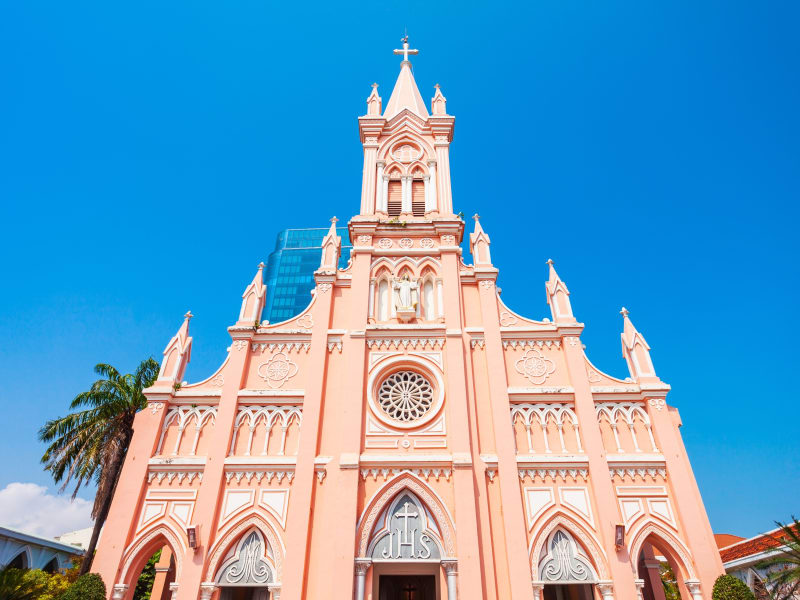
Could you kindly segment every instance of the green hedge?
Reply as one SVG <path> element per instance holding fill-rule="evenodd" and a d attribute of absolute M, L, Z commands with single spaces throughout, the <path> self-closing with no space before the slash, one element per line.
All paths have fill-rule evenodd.
<path fill-rule="evenodd" d="M 80 577 L 73 583 L 59 600 L 105 600 L 106 596 L 106 588 L 102 578 L 98 575 L 91 572 Z"/>
<path fill-rule="evenodd" d="M 744 582 L 737 578 L 731 575 L 726 574 L 717 578 L 712 590 L 712 600 L 755 600 L 754 595 Z"/>

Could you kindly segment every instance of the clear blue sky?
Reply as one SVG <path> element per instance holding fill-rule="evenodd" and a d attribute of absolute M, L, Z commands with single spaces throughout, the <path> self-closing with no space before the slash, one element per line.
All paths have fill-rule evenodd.
<path fill-rule="evenodd" d="M 457 122 L 451 158 L 455 210 L 481 212 L 507 304 L 534 319 L 549 315 L 543 290 L 548 256 L 568 284 L 591 360 L 612 375 L 628 375 L 620 354 L 621 304 L 652 346 L 656 370 L 674 389 L 669 398 L 684 418 L 683 434 L 714 530 L 751 536 L 800 511 L 797 378 L 800 136 L 800 5 L 796 2 L 543 2 L 436 2 L 338 3 L 178 0 L 171 2 L 6 2 L 0 12 L 0 206 L 3 293 L 0 297 L 1 488 L 12 481 L 51 485 L 38 463 L 37 429 L 46 418 L 62 414 L 72 397 L 93 382 L 92 366 L 101 360 L 130 371 L 143 357 L 160 355 L 188 308 L 192 310 L 193 360 L 186 379 L 203 379 L 222 361 L 244 288 L 284 227 L 325 226 L 333 214 L 346 219 L 359 208 L 362 153 L 356 123 L 374 80 L 386 102 L 399 70 L 396 48 L 405 26 L 421 54 L 414 59 L 416 79 L 427 102 L 439 82 Z"/>

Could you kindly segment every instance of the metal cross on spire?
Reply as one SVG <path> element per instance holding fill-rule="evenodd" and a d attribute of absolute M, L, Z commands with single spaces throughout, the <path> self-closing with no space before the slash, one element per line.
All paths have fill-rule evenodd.
<path fill-rule="evenodd" d="M 419 53 L 419 49 L 410 49 L 408 42 L 408 35 L 406 34 L 401 40 L 403 43 L 403 49 L 396 49 L 393 51 L 395 55 L 403 55 L 403 62 L 409 62 L 408 55 L 416 55 Z"/>

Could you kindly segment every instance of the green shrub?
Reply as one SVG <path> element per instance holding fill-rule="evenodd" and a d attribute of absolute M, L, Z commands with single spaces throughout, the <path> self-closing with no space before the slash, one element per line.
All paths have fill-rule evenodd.
<path fill-rule="evenodd" d="M 712 596 L 712 600 L 755 600 L 754 595 L 744 582 L 737 578 L 731 575 L 726 574 L 718 577 L 713 587 Z"/>
<path fill-rule="evenodd" d="M 92 573 L 88 573 L 78 578 L 67 590 L 59 600 L 105 600 L 106 596 L 106 588 L 102 579 L 99 575 Z"/>
<path fill-rule="evenodd" d="M 68 589 L 70 582 L 66 576 L 60 572 L 52 573 L 48 573 L 38 569 L 32 569 L 25 572 L 23 580 L 31 586 L 39 590 L 36 600 L 57 600 Z"/>

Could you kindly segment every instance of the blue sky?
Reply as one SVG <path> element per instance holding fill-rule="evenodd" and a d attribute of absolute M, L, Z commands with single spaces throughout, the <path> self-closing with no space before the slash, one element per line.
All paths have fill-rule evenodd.
<path fill-rule="evenodd" d="M 186 378 L 204 379 L 223 358 L 242 291 L 284 227 L 325 226 L 333 214 L 345 219 L 359 209 L 361 155 L 356 123 L 374 80 L 386 103 L 400 65 L 392 52 L 406 27 L 420 55 L 414 59 L 415 76 L 426 102 L 439 82 L 457 121 L 451 159 L 455 210 L 482 215 L 507 305 L 534 319 L 549 315 L 544 296 L 545 260 L 551 256 L 569 287 L 591 361 L 613 375 L 626 376 L 619 340 L 623 304 L 652 347 L 657 372 L 674 387 L 668 400 L 682 412 L 684 437 L 714 530 L 751 536 L 798 512 L 797 405 L 798 192 L 800 181 L 800 39 L 796 31 L 800 8 L 796 2 L 530 2 L 517 4 L 465 2 L 354 4 L 178 0 L 171 2 L 6 2 L 0 12 L 0 209 L 3 292 L 0 296 L 0 398 L 2 414 L 0 489 L 15 481 L 55 488 L 37 464 L 42 448 L 34 437 L 43 420 L 63 413 L 70 399 L 93 381 L 92 365 L 106 361 L 128 371 L 149 354 L 159 357 L 187 309 L 192 309 L 193 360 Z"/>

